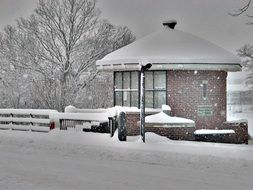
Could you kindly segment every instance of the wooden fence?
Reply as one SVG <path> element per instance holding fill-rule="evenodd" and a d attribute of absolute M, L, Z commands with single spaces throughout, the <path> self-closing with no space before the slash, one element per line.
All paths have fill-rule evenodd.
<path fill-rule="evenodd" d="M 56 127 L 60 128 L 62 130 L 68 130 L 89 131 L 96 132 L 109 133 L 113 136 L 116 126 L 116 116 L 111 114 L 105 109 L 75 109 L 73 113 L 60 113 L 55 110 L 50 110 L 28 109 L 0 109 L 0 129 L 6 129 L 28 131 L 34 131 L 47 132 Z"/>
<path fill-rule="evenodd" d="M 0 129 L 22 130 L 25 131 L 32 131 L 47 132 L 54 128 L 55 128 L 55 122 L 51 120 L 49 116 L 51 112 L 57 112 L 54 110 L 46 110 L 26 109 L 0 109 Z"/>

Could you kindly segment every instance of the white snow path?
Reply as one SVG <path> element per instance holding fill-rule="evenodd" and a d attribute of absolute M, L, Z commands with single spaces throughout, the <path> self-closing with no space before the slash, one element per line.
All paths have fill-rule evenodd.
<path fill-rule="evenodd" d="M 162 142 L 154 142 L 157 138 L 150 138 L 152 142 L 146 144 L 131 142 L 121 143 L 109 138 L 108 135 L 102 134 L 67 132 L 52 132 L 48 134 L 38 133 L 31 133 L 15 131 L 0 131 L 0 189 L 21 190 L 57 190 L 106 189 L 143 189 L 148 190 L 159 189 L 212 189 L 247 190 L 252 189 L 253 183 L 253 146 L 241 145 L 234 145 L 188 142 L 183 142 L 167 141 L 161 138 Z M 147 134 L 147 141 L 152 135 Z"/>

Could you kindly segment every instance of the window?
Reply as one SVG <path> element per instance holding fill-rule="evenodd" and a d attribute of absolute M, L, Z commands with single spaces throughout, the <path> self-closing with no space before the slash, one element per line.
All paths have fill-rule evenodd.
<path fill-rule="evenodd" d="M 166 72 L 162 71 L 155 71 L 154 74 L 154 92 L 153 90 L 154 96 L 154 107 L 157 108 L 161 108 L 162 104 L 166 104 L 166 97 L 167 92 L 166 89 L 167 83 L 166 76 L 167 76 Z"/>
<path fill-rule="evenodd" d="M 115 72 L 114 75 L 114 104 L 117 105 L 131 107 L 138 107 L 139 105 L 139 72 L 135 71 L 127 71 L 123 72 Z M 145 106 L 151 108 L 159 108 L 163 105 L 161 104 L 166 104 L 167 95 L 166 83 L 167 79 L 166 75 L 167 75 L 166 71 L 146 71 L 145 74 Z"/>
<path fill-rule="evenodd" d="M 138 72 L 136 71 L 133 71 L 129 72 L 115 72 L 114 77 L 114 101 L 115 105 L 118 105 L 130 107 L 138 107 Z"/>
<path fill-rule="evenodd" d="M 206 100 L 207 98 L 207 89 L 208 91 L 207 87 L 208 81 L 202 81 L 203 95 L 203 99 Z"/>

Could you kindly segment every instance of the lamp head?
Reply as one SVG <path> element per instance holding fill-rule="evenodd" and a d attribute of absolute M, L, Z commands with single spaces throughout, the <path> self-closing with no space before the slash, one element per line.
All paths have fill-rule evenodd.
<path fill-rule="evenodd" d="M 148 70 L 153 66 L 151 65 L 153 64 L 150 63 L 146 64 L 144 67 L 143 65 L 144 69 L 144 70 Z"/>

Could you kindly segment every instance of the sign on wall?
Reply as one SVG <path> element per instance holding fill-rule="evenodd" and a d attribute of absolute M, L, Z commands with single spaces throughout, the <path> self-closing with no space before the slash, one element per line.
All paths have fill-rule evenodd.
<path fill-rule="evenodd" d="M 199 105 L 198 108 L 198 116 L 213 116 L 213 109 L 212 105 Z"/>

